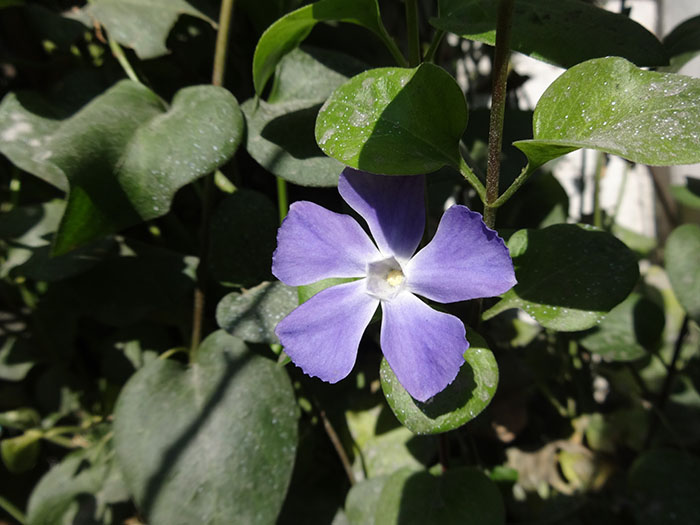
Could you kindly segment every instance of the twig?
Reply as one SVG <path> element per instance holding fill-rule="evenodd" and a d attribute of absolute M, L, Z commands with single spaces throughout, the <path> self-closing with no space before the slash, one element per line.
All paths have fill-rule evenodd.
<path fill-rule="evenodd" d="M 323 423 L 326 432 L 342 464 L 349 481 L 351 485 L 355 485 L 356 481 L 352 467 L 346 452 L 338 436 L 323 409 L 319 408 L 319 414 Z"/>

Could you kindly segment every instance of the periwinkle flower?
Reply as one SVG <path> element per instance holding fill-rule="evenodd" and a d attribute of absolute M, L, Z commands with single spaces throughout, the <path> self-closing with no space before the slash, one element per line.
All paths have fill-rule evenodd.
<path fill-rule="evenodd" d="M 299 306 L 278 324 L 276 333 L 292 361 L 309 375 L 334 383 L 346 377 L 354 366 L 361 337 L 379 305 L 382 309 L 380 345 L 384 355 L 401 384 L 415 400 L 425 401 L 441 391 L 454 380 L 464 360 L 463 355 L 468 347 L 463 323 L 455 316 L 433 310 L 418 295 L 441 304 L 502 294 L 516 283 L 512 261 L 502 239 L 484 224 L 480 215 L 461 205 L 454 205 L 444 213 L 434 238 L 415 254 L 424 231 L 424 181 L 422 176 L 381 176 L 346 168 L 340 178 L 338 188 L 341 196 L 367 223 L 376 245 L 351 216 L 332 212 L 311 202 L 302 201 L 293 203 L 278 233 L 278 245 L 273 257 L 272 273 L 281 281 L 292 286 L 307 285 L 330 277 L 359 279 L 324 289 Z"/>

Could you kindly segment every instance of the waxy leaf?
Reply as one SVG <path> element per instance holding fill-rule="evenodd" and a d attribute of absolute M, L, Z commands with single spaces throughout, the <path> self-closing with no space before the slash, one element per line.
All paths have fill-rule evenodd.
<path fill-rule="evenodd" d="M 700 324 L 700 226 L 693 224 L 687 224 L 676 228 L 668 238 L 665 250 L 665 265 L 674 293 L 690 318 Z"/>
<path fill-rule="evenodd" d="M 685 451 L 666 449 L 651 450 L 638 457 L 629 470 L 628 477 L 628 485 L 634 502 L 631 507 L 634 511 L 637 523 L 648 525 L 666 525 L 670 523 L 686 524 L 697 523 L 700 518 L 700 511 L 697 504 L 697 488 L 700 484 L 700 458 Z"/>
<path fill-rule="evenodd" d="M 117 457 L 126 482 L 140 509 L 151 523 L 185 524 L 198 523 L 229 525 L 233 516 L 237 522 L 266 524 L 274 522 L 282 505 L 292 470 L 297 438 L 297 409 L 291 384 L 285 371 L 274 363 L 249 351 L 241 339 L 219 331 L 209 336 L 198 349 L 196 361 L 187 368 L 174 361 L 156 359 L 135 373 L 123 389 L 116 406 L 114 436 Z"/>
<path fill-rule="evenodd" d="M 279 19 L 264 32 L 257 44 L 253 60 L 253 77 L 256 94 L 261 95 L 267 81 L 273 74 L 278 63 L 282 57 L 300 44 L 308 35 L 318 22 L 329 21 L 340 21 L 356 24 L 368 29 L 376 34 L 381 38 L 386 38 L 386 32 L 381 20 L 377 0 L 354 0 L 350 2 L 343 0 L 321 0 L 315 3 L 300 8 Z"/>
<path fill-rule="evenodd" d="M 620 156 L 631 161 L 651 165 L 676 165 L 700 162 L 700 80 L 676 74 L 646 71 L 621 58 L 609 57 L 585 62 L 567 71 L 549 86 L 538 102 L 533 119 L 533 139 L 513 143 L 526 154 L 532 169 L 554 158 L 580 148 L 595 149 Z"/>
<path fill-rule="evenodd" d="M 467 336 L 470 346 L 464 355 L 466 363 L 462 366 L 455 380 L 444 390 L 425 403 L 414 400 L 397 380 L 386 359 L 382 360 L 380 374 L 382 389 L 389 405 L 397 418 L 403 425 L 416 434 L 431 434 L 449 431 L 459 427 L 476 417 L 490 402 L 496 390 L 498 381 L 498 367 L 494 357 L 483 338 L 471 330 L 467 330 Z"/>
<path fill-rule="evenodd" d="M 580 343 L 591 352 L 599 355 L 607 361 L 631 361 L 646 356 L 659 343 L 665 322 L 664 312 L 652 301 L 637 293 L 632 293 L 625 300 L 610 311 L 601 323 L 580 339 Z"/>
<path fill-rule="evenodd" d="M 179 16 L 185 14 L 200 18 L 213 24 L 215 23 L 204 13 L 185 0 L 94 0 L 85 8 L 88 14 L 105 26 L 109 35 L 122 45 L 132 48 L 141 59 L 150 59 L 166 54 L 168 50 L 165 45 L 168 36 Z"/>
<path fill-rule="evenodd" d="M 429 173 L 447 165 L 458 166 L 460 162 L 459 143 L 467 123 L 467 106 L 461 90 L 449 73 L 434 65 L 425 63 L 414 69 L 394 68 L 380 68 L 367 71 L 354 77 L 334 92 L 321 109 L 316 124 L 316 140 L 326 154 L 351 167 L 379 174 L 406 175 Z"/>
<path fill-rule="evenodd" d="M 336 160 L 325 155 L 316 143 L 314 130 L 317 114 L 322 104 L 333 91 L 350 77 L 366 69 L 364 64 L 341 53 L 308 47 L 304 49 L 296 49 L 287 54 L 278 65 L 273 86 L 267 101 L 250 99 L 241 106 L 247 122 L 246 149 L 253 158 L 269 172 L 293 183 L 306 186 L 336 186 L 339 175 L 344 166 Z"/>
<path fill-rule="evenodd" d="M 65 120 L 48 120 L 44 107 L 35 115 L 35 104 L 22 106 L 23 95 L 9 94 L 0 105 L 1 136 L 8 142 L 22 144 L 14 147 L 12 160 L 22 168 L 62 187 L 69 186 L 68 204 L 54 241 L 53 255 L 65 253 L 94 239 L 167 213 L 173 196 L 178 189 L 226 162 L 235 152 L 242 134 L 243 120 L 235 98 L 227 90 L 211 86 L 187 87 L 176 94 L 169 110 L 156 95 L 144 86 L 123 80 Z M 39 138 L 35 127 L 42 130 Z"/>
<path fill-rule="evenodd" d="M 505 510 L 500 493 L 496 485 L 484 474 L 475 468 L 459 467 L 449 469 L 439 476 L 435 476 L 425 471 L 417 471 L 406 468 L 396 472 L 388 478 L 381 492 L 372 524 L 377 525 L 392 523 L 404 525 L 503 525 L 505 521 Z"/>
<path fill-rule="evenodd" d="M 624 57 L 641 66 L 655 66 L 667 64 L 668 60 L 663 47 L 655 36 L 638 23 L 621 14 L 614 13 L 578 0 L 517 0 L 514 6 L 511 48 L 532 57 L 567 68 L 589 59 L 611 55 Z M 465 38 L 495 45 L 498 3 L 491 0 L 439 0 L 439 17 L 431 19 L 431 24 L 440 29 L 457 34 Z"/>
<path fill-rule="evenodd" d="M 229 333 L 248 342 L 273 344 L 280 343 L 274 331 L 277 324 L 298 305 L 296 289 L 288 286 L 278 281 L 263 283 L 242 293 L 234 292 L 223 297 L 217 306 L 216 317 L 218 325 Z"/>
<path fill-rule="evenodd" d="M 576 331 L 590 328 L 598 324 L 611 309 L 626 298 L 638 280 L 639 272 L 635 256 L 623 243 L 610 234 L 585 225 L 560 224 L 537 230 L 520 230 L 513 234 L 507 243 L 514 263 L 518 284 L 503 295 L 501 300 L 483 314 L 483 319 L 487 320 L 510 308 L 521 308 L 546 328 L 562 331 Z"/>

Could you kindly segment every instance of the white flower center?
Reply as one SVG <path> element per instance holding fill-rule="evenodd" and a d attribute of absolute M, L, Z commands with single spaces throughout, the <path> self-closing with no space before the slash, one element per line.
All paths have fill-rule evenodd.
<path fill-rule="evenodd" d="M 367 293 L 381 300 L 391 300 L 401 292 L 405 286 L 405 276 L 401 267 L 394 257 L 393 257 L 367 264 Z"/>

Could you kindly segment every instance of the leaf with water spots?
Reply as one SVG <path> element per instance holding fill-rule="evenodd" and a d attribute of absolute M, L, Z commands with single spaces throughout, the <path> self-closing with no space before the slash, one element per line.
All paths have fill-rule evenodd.
<path fill-rule="evenodd" d="M 514 6 L 511 48 L 534 58 L 568 68 L 588 59 L 607 56 L 622 56 L 641 66 L 659 66 L 668 62 L 664 48 L 656 37 L 641 25 L 628 17 L 578 0 L 518 0 Z M 439 16 L 430 20 L 434 27 L 457 34 L 468 39 L 495 45 L 498 3 L 491 0 L 439 0 Z"/>
<path fill-rule="evenodd" d="M 274 522 L 282 505 L 291 475 L 296 449 L 298 412 L 291 384 L 285 371 L 272 361 L 250 352 L 241 339 L 219 331 L 209 336 L 199 348 L 195 362 L 188 367 L 171 360 L 154 360 L 136 372 L 122 390 L 116 406 L 114 418 L 114 440 L 117 459 L 128 487 L 142 513 L 150 523 L 229 525 L 233 515 L 239 523 L 266 524 Z"/>
<path fill-rule="evenodd" d="M 513 260 L 518 284 L 503 295 L 501 300 L 483 314 L 483 319 L 487 320 L 504 311 L 513 308 L 520 308 L 533 317 L 544 327 L 561 331 L 576 331 L 590 328 L 601 322 L 608 312 L 627 297 L 638 280 L 639 272 L 635 254 L 620 241 L 608 233 L 586 225 L 558 224 L 539 230 L 518 230 L 507 242 Z"/>
<path fill-rule="evenodd" d="M 320 110 L 316 123 L 316 140 L 325 153 L 346 165 L 374 173 L 392 175 L 407 175 L 429 173 L 447 165 L 456 166 L 460 164 L 459 143 L 467 123 L 467 105 L 461 90 L 453 78 L 444 70 L 428 62 L 413 69 L 395 68 L 380 68 L 367 71 L 352 78 L 335 91 Z"/>
<path fill-rule="evenodd" d="M 680 165 L 700 162 L 700 80 L 671 73 L 659 73 L 640 69 L 622 58 L 610 57 L 587 61 L 568 70 L 552 83 L 539 100 L 533 118 L 533 139 L 513 143 L 527 155 L 531 170 L 557 157 L 580 148 L 590 148 L 614 154 L 634 162 L 652 165 Z"/>
<path fill-rule="evenodd" d="M 42 178 L 54 179 L 61 185 L 69 187 L 67 206 L 54 239 L 53 254 L 59 255 L 102 236 L 166 214 L 176 191 L 183 186 L 212 171 L 229 159 L 237 149 L 243 130 L 243 120 L 236 99 L 225 89 L 212 86 L 188 87 L 177 92 L 169 109 L 157 95 L 142 85 L 129 81 L 122 81 L 93 100 L 77 112 L 60 120 L 49 120 L 48 103 L 37 104 L 37 97 L 9 94 L 0 105 L 0 135 L 4 140 L 23 145 L 13 149 L 13 162 Z"/>
<path fill-rule="evenodd" d="M 467 330 L 467 336 L 470 346 L 464 355 L 466 363 L 462 366 L 455 380 L 444 390 L 425 403 L 414 400 L 401 385 L 385 358 L 381 362 L 380 375 L 382 389 L 389 405 L 399 421 L 415 434 L 431 434 L 445 432 L 458 428 L 474 418 L 488 406 L 496 391 L 498 380 L 498 368 L 495 358 L 482 337 L 472 330 Z"/>

